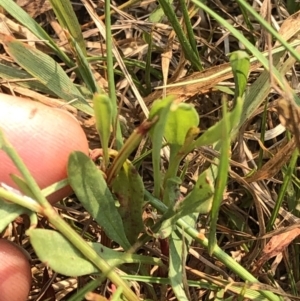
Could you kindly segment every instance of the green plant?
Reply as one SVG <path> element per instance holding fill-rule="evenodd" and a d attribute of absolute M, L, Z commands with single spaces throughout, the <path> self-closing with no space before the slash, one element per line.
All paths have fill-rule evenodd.
<path fill-rule="evenodd" d="M 124 252 L 118 252 L 98 242 L 87 242 L 53 210 L 13 148 L 1 132 L 0 147 L 8 154 L 20 171 L 31 195 L 31 199 L 4 185 L 0 189 L 1 209 L 11 217 L 0 222 L 1 231 L 22 211 L 30 215 L 32 227 L 26 232 L 40 260 L 46 261 L 53 270 L 64 275 L 75 276 L 95 274 L 100 276 L 90 282 L 70 300 L 81 300 L 85 293 L 95 288 L 107 277 L 121 290 L 114 293 L 113 298 L 118 299 L 123 294 L 127 300 L 139 300 L 130 287 L 130 280 L 152 283 L 159 282 L 163 287 L 170 284 L 178 300 L 188 300 L 187 286 L 198 285 L 225 294 L 226 289 L 245 298 L 266 298 L 270 300 L 281 300 L 280 296 L 262 286 L 255 277 L 217 245 L 217 224 L 224 192 L 228 183 L 231 143 L 256 109 L 260 106 L 271 88 L 268 78 L 268 70 L 272 70 L 274 80 L 281 89 L 285 90 L 285 83 L 281 72 L 289 69 L 295 60 L 299 60 L 299 54 L 243 1 L 237 1 L 243 9 L 254 16 L 295 57 L 282 65 L 280 59 L 284 49 L 274 54 L 273 65 L 257 48 L 232 26 L 205 4 L 196 0 L 191 1 L 198 7 L 204 10 L 239 40 L 254 57 L 250 58 L 244 50 L 231 53 L 230 62 L 235 84 L 232 106 L 223 101 L 221 119 L 201 134 L 199 127 L 199 114 L 191 104 L 179 103 L 171 95 L 153 103 L 148 116 L 131 134 L 124 142 L 122 136 L 115 90 L 113 60 L 118 62 L 125 77 L 132 84 L 132 88 L 146 116 L 149 110 L 143 102 L 118 51 L 111 42 L 109 17 L 111 5 L 106 1 L 106 28 L 87 2 L 86 5 L 107 42 L 107 70 L 109 81 L 109 91 L 108 95 L 100 88 L 93 74 L 90 62 L 99 58 L 88 58 L 82 34 L 78 32 L 80 27 L 74 15 L 69 1 L 51 1 L 58 19 L 65 32 L 73 57 L 69 57 L 59 48 L 50 36 L 11 0 L 0 0 L 0 4 L 39 38 L 45 40 L 46 45 L 70 68 L 75 68 L 75 73 L 81 84 L 77 85 L 72 82 L 58 63 L 48 55 L 6 35 L 2 42 L 7 52 L 24 70 L 21 77 L 28 79 L 31 75 L 38 80 L 39 84 L 27 82 L 28 86 L 61 98 L 83 112 L 95 116 L 97 130 L 101 141 L 100 168 L 85 154 L 76 151 L 70 155 L 68 166 L 68 180 L 83 207 L 108 237 L 122 248 Z M 214 277 L 201 281 L 185 281 L 185 264 L 189 248 L 194 240 L 247 283 L 241 287 L 224 280 L 218 282 Z M 159 1 L 164 13 L 172 22 L 185 56 L 196 70 L 202 70 L 186 3 L 181 1 L 184 24 L 188 33 L 187 38 L 175 15 L 170 2 Z M 199 173 L 193 186 L 184 194 L 181 189 L 187 176 L 188 155 L 195 150 L 210 145 L 218 155 L 209 166 Z M 152 239 L 159 239 L 162 253 L 168 260 L 168 268 L 163 260 L 134 253 Z M 145 189 L 145 182 L 134 162 L 141 162 L 150 155 L 153 171 L 153 191 Z M 259 61 L 266 69 L 248 89 L 250 62 Z M 209 216 L 209 233 L 206 237 L 195 230 L 198 214 Z M 158 216 L 149 225 L 144 223 L 142 215 L 146 201 L 150 202 Z M 37 220 L 35 212 L 44 215 L 58 231 L 33 228 Z M 131 156 L 142 141 L 149 138 L 151 142 L 150 151 L 145 151 L 133 161 Z M 162 277 L 149 275 L 148 266 L 158 266 Z M 17 73 L 12 68 L 0 66 L 2 74 Z M 149 297 L 155 299 L 154 287 L 148 286 Z M 275 207 L 269 230 L 280 209 Z M 116 273 L 116 267 L 124 269 L 123 276 Z M 231 215 L 232 223 L 238 223 L 238 216 Z M 162 151 L 168 164 L 161 164 Z M 148 71 L 146 78 L 149 87 L 150 71 Z M 287 177 L 291 177 L 292 169 L 288 170 Z M 147 39 L 152 47 L 151 35 Z M 15 203 L 9 205 L 4 199 Z M 291 164 L 295 163 L 296 153 Z M 110 149 L 111 140 L 115 142 Z M 88 104 L 93 101 L 93 108 Z"/>

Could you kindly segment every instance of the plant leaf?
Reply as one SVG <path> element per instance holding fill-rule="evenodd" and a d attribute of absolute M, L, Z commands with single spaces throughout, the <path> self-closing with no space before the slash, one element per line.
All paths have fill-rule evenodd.
<path fill-rule="evenodd" d="M 69 158 L 68 167 L 68 178 L 71 186 L 75 192 L 78 198 L 84 207 L 104 230 L 107 236 L 114 241 L 120 244 L 124 249 L 128 249 L 131 246 L 126 237 L 121 217 L 115 205 L 115 201 L 106 183 L 100 170 L 98 170 L 93 161 L 82 152 L 72 152 Z"/>
<path fill-rule="evenodd" d="M 250 68 L 250 58 L 248 54 L 244 51 L 236 51 L 230 55 L 230 61 L 233 72 L 235 84 L 235 100 L 239 97 L 243 97 L 247 84 L 248 77 Z"/>
<path fill-rule="evenodd" d="M 30 237 L 30 241 L 37 255 L 42 262 L 46 262 L 53 270 L 64 275 L 76 277 L 93 273 L 99 273 L 99 270 L 89 261 L 62 235 L 58 232 L 52 230 L 38 229 L 30 229 L 25 233 Z M 89 243 L 101 258 L 106 261 L 109 265 L 114 266 L 124 263 L 141 263 L 145 264 L 163 266 L 163 262 L 159 259 L 135 254 L 126 254 L 118 252 L 104 246 L 99 243 Z"/>
<path fill-rule="evenodd" d="M 227 117 L 228 113 L 227 112 L 227 104 L 223 101 L 223 118 L 224 122 L 223 123 L 224 127 L 222 129 L 222 139 L 220 143 L 221 145 L 221 151 L 216 181 L 215 182 L 215 190 L 213 198 L 212 206 L 210 214 L 211 218 L 210 225 L 209 238 L 208 251 L 211 256 L 215 247 L 217 243 L 216 238 L 216 234 L 217 224 L 219 212 L 220 207 L 223 200 L 224 191 L 226 187 L 227 182 L 229 165 L 230 149 L 230 143 L 231 143 L 229 127 L 230 127 L 230 123 Z"/>
<path fill-rule="evenodd" d="M 65 72 L 56 61 L 46 54 L 34 48 L 24 44 L 17 40 L 9 36 L 5 36 L 2 41 L 6 50 L 15 61 L 29 73 L 57 95 L 68 102 L 72 101 L 72 105 L 78 109 L 90 115 L 94 114 L 93 110 L 70 79 Z"/>
<path fill-rule="evenodd" d="M 96 124 L 96 128 L 100 138 L 103 151 L 105 164 L 104 166 L 107 167 L 109 162 L 109 158 L 108 149 L 110 136 L 112 128 L 112 123 L 113 113 L 112 102 L 106 94 L 100 94 L 96 93 L 93 98 L 93 104 L 95 115 Z"/>
<path fill-rule="evenodd" d="M 196 55 L 187 37 L 185 32 L 178 19 L 175 13 L 175 11 L 170 2 L 172 1 L 159 0 L 158 3 L 159 3 L 161 8 L 163 9 L 164 13 L 172 25 L 173 28 L 181 45 L 183 51 L 186 58 L 189 59 L 194 69 L 198 70 L 202 70 L 203 69 L 198 55 Z"/>
<path fill-rule="evenodd" d="M 1 64 L 0 62 L 0 77 L 4 79 L 21 79 L 21 81 L 17 83 L 19 86 L 23 87 L 28 88 L 31 90 L 37 91 L 41 92 L 45 94 L 50 94 L 51 96 L 55 96 L 55 94 L 44 85 L 37 81 L 32 81 L 32 76 L 27 72 L 18 68 L 11 66 L 13 65 L 9 65 Z M 28 79 L 28 81 L 25 80 Z"/>
<path fill-rule="evenodd" d="M 139 234 L 143 231 L 142 209 L 144 202 L 144 187 L 142 179 L 135 168 L 131 163 L 125 162 L 122 168 L 113 182 L 112 188 L 114 193 L 117 197 L 120 203 L 119 212 L 123 221 L 124 229 L 128 239 L 131 244 L 135 243 Z"/>
<path fill-rule="evenodd" d="M 0 0 L 0 4 L 5 10 L 7 12 L 13 17 L 17 20 L 33 33 L 37 38 L 45 42 L 66 64 L 70 67 L 74 67 L 74 63 L 67 54 L 62 51 L 59 47 L 39 24 L 24 11 L 15 1 L 9 0 Z"/>
<path fill-rule="evenodd" d="M 170 113 L 169 113 L 166 125 L 165 132 L 165 137 L 168 142 L 172 145 L 178 145 L 182 146 L 184 144 L 187 134 L 191 128 L 199 126 L 199 116 L 194 107 L 190 104 L 182 103 L 177 104 L 173 103 L 170 109 Z"/>
<path fill-rule="evenodd" d="M 83 52 L 82 49 L 74 38 L 67 32 L 66 31 L 66 35 L 72 48 L 72 50 L 76 59 L 77 65 L 77 69 L 85 83 L 87 87 L 90 92 L 95 93 L 100 91 L 100 89 L 97 84 L 88 61 L 87 60 L 86 56 L 86 52 Z"/>
<path fill-rule="evenodd" d="M 234 108 L 234 109 L 218 122 L 203 133 L 203 135 L 196 140 L 194 146 L 198 147 L 206 145 L 210 145 L 222 139 L 222 129 L 224 126 L 224 122 L 229 122 L 229 130 L 231 131 L 233 127 L 237 126 L 238 123 L 241 117 L 241 113 L 243 105 L 243 100 L 239 97 Z"/>
<path fill-rule="evenodd" d="M 49 0 L 56 16 L 57 17 L 62 28 L 67 29 L 70 34 L 74 39 L 76 42 L 80 47 L 83 54 L 86 55 L 85 41 L 84 40 L 80 24 L 79 25 L 78 19 L 75 13 L 70 1 L 68 0 Z"/>
<path fill-rule="evenodd" d="M 174 206 L 170 206 L 163 216 L 161 221 L 161 225 L 158 231 L 160 238 L 165 238 L 170 235 L 177 220 L 187 215 L 197 212 L 201 214 L 205 214 L 209 212 L 211 208 L 212 198 L 214 191 L 214 182 L 210 170 L 206 170 L 199 176 L 197 181 L 192 191 L 182 201 L 178 201 Z"/>
<path fill-rule="evenodd" d="M 25 208 L 16 204 L 8 202 L 0 198 L 0 232 L 1 232 L 13 221 L 19 216 L 28 212 L 28 209 Z"/>
<path fill-rule="evenodd" d="M 148 117 L 152 119 L 156 116 L 158 116 L 158 120 L 154 126 L 150 131 L 150 135 L 152 140 L 152 161 L 153 167 L 154 189 L 154 196 L 158 198 L 160 197 L 161 179 L 160 157 L 160 153 L 162 148 L 163 138 L 165 130 L 168 115 L 169 115 L 171 105 L 173 101 L 173 97 L 167 97 L 167 98 L 154 102 L 151 109 Z"/>
<path fill-rule="evenodd" d="M 169 273 L 168 275 L 174 292 L 177 300 L 184 301 L 188 301 L 184 288 L 184 283 L 187 283 L 186 277 L 184 271 L 184 267 L 183 263 L 185 262 L 187 249 L 184 243 L 181 234 L 180 236 L 179 231 L 173 231 L 170 238 L 169 242 L 169 252 L 170 256 L 169 261 Z"/>

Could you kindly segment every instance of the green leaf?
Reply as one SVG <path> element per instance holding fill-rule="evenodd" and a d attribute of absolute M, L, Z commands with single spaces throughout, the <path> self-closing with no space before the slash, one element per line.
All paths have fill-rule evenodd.
<path fill-rule="evenodd" d="M 17 40 L 12 38 L 7 38 L 4 42 L 6 50 L 15 61 L 29 73 L 57 95 L 68 102 L 72 101 L 72 105 L 78 109 L 90 115 L 94 114 L 93 110 L 84 98 L 65 72 L 56 61 L 46 54 L 36 49 L 24 44 Z"/>
<path fill-rule="evenodd" d="M 151 13 L 149 16 L 149 22 L 156 24 L 154 23 L 160 23 L 163 19 L 165 16 L 163 9 L 162 10 L 161 6 L 157 6 Z M 173 2 L 173 0 L 167 0 L 171 5 Z"/>
<path fill-rule="evenodd" d="M 135 243 L 139 235 L 143 229 L 143 224 L 142 215 L 143 211 L 142 208 L 144 204 L 144 187 L 142 179 L 135 168 L 131 163 L 125 162 L 122 168 L 113 182 L 112 188 L 114 193 L 118 199 L 120 203 L 119 212 L 123 221 L 124 229 L 128 239 L 131 244 Z"/>
<path fill-rule="evenodd" d="M 161 0 L 157 0 L 160 5 L 173 28 L 180 43 L 186 59 L 189 59 L 194 69 L 198 70 L 198 71 L 203 69 L 200 60 L 199 62 L 199 57 L 194 51 L 186 35 L 186 33 L 181 25 L 175 12 L 174 7 L 170 4 L 171 1 Z"/>
<path fill-rule="evenodd" d="M 182 301 L 188 301 L 184 288 L 184 283 L 188 283 L 186 277 L 184 270 L 184 264 L 186 260 L 187 249 L 184 243 L 183 239 L 178 230 L 173 232 L 172 233 L 169 242 L 169 276 L 168 274 L 171 284 L 172 288 L 175 294 L 177 300 Z"/>
<path fill-rule="evenodd" d="M 99 273 L 99 271 L 91 262 L 84 258 L 84 255 L 79 251 L 62 235 L 58 232 L 52 230 L 38 229 L 31 229 L 25 232 L 30 237 L 30 241 L 37 255 L 42 262 L 46 262 L 55 272 L 68 276 L 76 277 L 94 273 Z M 99 243 L 89 243 L 96 253 L 111 266 L 116 266 L 125 263 L 141 263 L 145 264 L 163 266 L 163 262 L 159 259 L 135 254 L 126 254 L 118 252 L 104 246 Z"/>
<path fill-rule="evenodd" d="M 169 236 L 173 230 L 173 228 L 178 219 L 191 214 L 197 212 L 201 214 L 207 214 L 211 208 L 212 198 L 214 191 L 214 181 L 212 176 L 210 170 L 206 170 L 199 176 L 197 182 L 194 187 L 192 191 L 181 201 L 177 201 L 174 206 L 170 206 L 163 216 L 161 220 L 161 225 L 158 231 L 160 238 L 165 238 Z"/>
<path fill-rule="evenodd" d="M 158 116 L 158 120 L 154 126 L 150 131 L 150 135 L 152 140 L 152 163 L 153 167 L 154 189 L 154 195 L 158 198 L 160 197 L 161 179 L 160 157 L 160 153 L 162 148 L 163 138 L 165 130 L 167 120 L 170 110 L 171 105 L 174 99 L 173 97 L 167 97 L 167 98 L 160 100 L 155 101 L 153 104 L 149 114 L 149 118 L 152 119 Z"/>
<path fill-rule="evenodd" d="M 250 58 L 248 54 L 244 51 L 237 51 L 233 53 L 232 53 L 230 57 L 230 61 L 233 72 L 235 84 L 235 100 L 239 97 L 243 97 L 247 84 L 250 66 Z"/>
<path fill-rule="evenodd" d="M 86 53 L 82 51 L 82 49 L 78 44 L 76 40 L 68 33 L 66 33 L 69 42 L 73 49 L 74 54 L 75 58 L 76 56 L 77 68 L 89 91 L 93 93 L 100 92 L 100 89 L 97 84 L 96 81 L 86 57 Z"/>
<path fill-rule="evenodd" d="M 39 40 L 43 41 L 47 45 L 70 67 L 74 67 L 74 63 L 67 54 L 62 51 L 57 44 L 36 21 L 27 14 L 15 1 L 9 0 L 0 0 L 0 4 L 5 10 L 8 13 L 17 20 L 34 34 Z"/>
<path fill-rule="evenodd" d="M 13 203 L 8 202 L 0 198 L 0 232 L 4 231 L 7 226 L 19 216 L 28 212 L 28 209 L 25 208 Z"/>
<path fill-rule="evenodd" d="M 167 97 L 163 99 L 157 100 L 153 103 L 153 104 L 149 113 L 149 119 L 153 119 L 156 116 L 161 116 L 164 111 L 168 112 L 169 108 L 170 110 L 171 105 L 174 100 L 174 97 L 170 96 Z M 150 133 L 153 133 L 155 126 L 154 129 L 151 130 Z M 169 115 L 164 115 L 162 116 L 166 117 Z M 157 125 L 159 123 L 156 123 L 156 127 Z"/>
<path fill-rule="evenodd" d="M 208 251 L 211 256 L 215 247 L 217 243 L 216 238 L 216 234 L 217 224 L 219 212 L 220 207 L 223 200 L 224 191 L 226 187 L 227 182 L 229 165 L 230 151 L 230 144 L 231 142 L 229 129 L 230 123 L 227 117 L 228 113 L 226 108 L 227 104 L 223 101 L 223 110 L 224 126 L 222 130 L 221 149 L 221 153 L 219 162 L 218 169 L 217 177 L 215 183 L 215 191 L 212 204 L 211 213 L 210 212 L 211 220 L 210 225 Z"/>
<path fill-rule="evenodd" d="M 103 229 L 108 237 L 121 245 L 124 249 L 128 249 L 130 246 L 125 234 L 122 220 L 115 205 L 115 201 L 106 183 L 100 170 L 95 165 L 92 160 L 83 153 L 79 152 L 72 152 L 69 158 L 68 167 L 68 177 L 70 184 L 83 206 Z"/>
<path fill-rule="evenodd" d="M 17 84 L 22 87 L 28 88 L 31 90 L 41 92 L 44 94 L 48 94 L 52 96 L 56 95 L 44 85 L 37 81 L 32 81 L 32 77 L 29 73 L 24 70 L 19 69 L 21 68 L 16 68 L 16 66 L 3 64 L 0 63 L 0 78 L 9 80 L 10 79 L 21 79 Z"/>
<path fill-rule="evenodd" d="M 200 58 L 196 39 L 197 35 L 195 35 L 194 28 L 193 29 L 192 19 L 193 13 L 191 13 L 191 8 L 187 1 L 183 0 L 179 0 L 179 4 L 180 6 L 179 10 L 181 11 L 183 16 L 183 21 L 184 19 L 182 26 L 186 32 L 186 35 L 193 51 L 199 62 L 201 65 L 201 60 Z M 202 70 L 203 70 L 203 68 L 200 64 Z"/>
<path fill-rule="evenodd" d="M 184 144 L 187 134 L 191 128 L 199 126 L 199 116 L 194 107 L 190 104 L 182 103 L 177 104 L 173 103 L 170 109 L 170 113 L 169 113 L 165 129 L 165 137 L 168 143 L 172 145 L 178 145 L 182 146 Z"/>
<path fill-rule="evenodd" d="M 113 113 L 112 103 L 108 96 L 104 94 L 98 94 L 96 93 L 93 98 L 94 111 L 96 123 L 96 128 L 98 132 L 100 138 L 104 156 L 104 166 L 107 167 L 109 163 L 109 158 L 108 149 L 110 136 L 112 127 L 112 123 Z"/>
<path fill-rule="evenodd" d="M 67 186 L 69 186 L 69 183 L 67 179 L 63 179 L 63 180 L 56 182 L 49 186 L 48 186 L 42 190 L 43 195 L 46 197 L 47 197 L 59 190 Z"/>
<path fill-rule="evenodd" d="M 191 127 L 188 131 L 186 135 L 184 143 L 182 146 L 174 144 L 170 145 L 170 159 L 169 166 L 165 175 L 164 182 L 164 188 L 166 188 L 166 181 L 177 176 L 179 168 L 181 162 L 184 158 L 188 154 L 194 149 L 195 139 L 199 134 L 201 130 L 197 127 Z M 186 169 L 183 169 L 181 173 L 181 177 L 183 178 L 186 172 Z M 164 199 L 165 201 L 165 196 Z"/>
<path fill-rule="evenodd" d="M 201 214 L 205 214 L 209 212 L 211 208 L 211 199 L 214 193 L 214 180 L 209 168 L 200 174 L 196 183 L 191 192 L 187 195 L 185 199 L 179 202 L 175 206 L 175 212 L 180 213 L 180 217 L 191 214 L 192 213 L 197 212 Z"/>
<path fill-rule="evenodd" d="M 182 160 L 190 150 L 189 147 L 193 145 L 195 137 L 199 134 L 198 128 L 199 120 L 199 116 L 195 109 L 192 105 L 183 103 L 177 104 L 173 103 L 171 107 L 170 112 L 168 116 L 165 131 L 165 137 L 170 146 L 170 161 L 168 169 L 165 176 L 164 183 L 164 187 L 166 184 L 166 180 L 173 178 L 177 175 L 180 163 Z"/>
<path fill-rule="evenodd" d="M 194 144 L 194 147 L 198 147 L 206 145 L 210 145 L 222 139 L 222 130 L 224 127 L 224 123 L 229 123 L 229 127 L 228 130 L 231 131 L 233 127 L 237 126 L 238 123 L 241 117 L 241 113 L 243 105 L 243 101 L 242 98 L 238 98 L 234 109 L 218 122 L 203 133 L 203 135 L 196 140 Z"/>
<path fill-rule="evenodd" d="M 53 9 L 54 12 L 59 22 L 63 29 L 66 29 L 80 47 L 82 52 L 86 57 L 86 53 L 85 42 L 82 34 L 81 27 L 78 21 L 78 19 L 69 0 L 49 0 Z"/>
<path fill-rule="evenodd" d="M 164 189 L 163 203 L 168 207 L 170 206 L 174 206 L 175 202 L 179 199 L 180 195 L 180 186 L 182 183 L 182 182 L 181 178 L 177 177 L 172 177 L 174 178 L 169 178 L 165 181 L 166 183 Z"/>
<path fill-rule="evenodd" d="M 18 188 L 24 195 L 28 196 L 33 199 L 35 198 L 33 193 L 31 191 L 29 187 L 22 177 L 18 176 L 20 175 L 11 174 L 10 176 L 14 182 L 18 187 Z"/>
<path fill-rule="evenodd" d="M 35 199 L 35 197 L 28 185 L 24 180 L 23 178 L 17 175 L 13 174 L 10 175 L 15 184 L 16 184 L 21 192 L 25 195 L 33 199 Z M 65 187 L 69 185 L 69 183 L 67 179 L 64 179 L 60 181 L 52 184 L 51 185 L 46 187 L 43 189 L 42 190 L 43 195 L 46 197 Z"/>

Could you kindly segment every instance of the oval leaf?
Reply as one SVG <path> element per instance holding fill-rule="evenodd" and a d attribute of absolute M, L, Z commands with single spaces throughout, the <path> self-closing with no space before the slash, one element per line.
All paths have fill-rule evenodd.
<path fill-rule="evenodd" d="M 68 169 L 68 177 L 70 184 L 83 206 L 103 229 L 108 237 L 121 245 L 124 249 L 128 249 L 130 246 L 125 234 L 122 220 L 115 205 L 115 201 L 110 191 L 109 190 L 101 172 L 95 165 L 91 159 L 81 152 L 74 152 L 69 156 Z"/>
<path fill-rule="evenodd" d="M 29 229 L 26 233 L 30 238 L 31 243 L 37 255 L 42 262 L 46 262 L 53 270 L 64 275 L 75 277 L 95 273 L 99 273 L 99 270 L 89 261 L 62 235 L 58 232 L 52 230 L 38 229 Z M 114 266 L 124 263 L 139 263 L 162 266 L 164 265 L 160 259 L 146 256 L 131 254 L 125 254 L 105 247 L 99 243 L 89 243 L 99 256 L 109 264 L 109 265 Z"/>

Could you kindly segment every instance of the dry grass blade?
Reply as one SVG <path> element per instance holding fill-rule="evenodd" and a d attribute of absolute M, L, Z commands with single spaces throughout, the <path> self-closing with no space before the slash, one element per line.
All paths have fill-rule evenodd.
<path fill-rule="evenodd" d="M 262 168 L 246 179 L 247 182 L 249 183 L 266 179 L 269 179 L 276 175 L 281 169 L 283 165 L 285 165 L 289 160 L 296 147 L 296 141 L 294 138 L 291 140 L 281 149 L 265 164 L 264 164 Z"/>
<path fill-rule="evenodd" d="M 266 262 L 271 258 L 276 256 L 282 253 L 293 240 L 300 234 L 300 228 L 296 228 L 294 229 L 284 233 L 282 233 L 272 237 L 271 239 L 262 251 L 262 255 L 260 259 L 258 260 L 257 265 L 256 271 L 258 271 L 262 266 L 262 265 Z"/>
<path fill-rule="evenodd" d="M 233 78 L 232 70 L 229 63 L 224 64 L 212 67 L 200 72 L 196 72 L 191 75 L 184 78 L 172 84 L 177 84 L 181 85 L 179 86 L 166 87 L 166 94 L 175 96 L 177 102 L 184 102 L 198 94 L 205 93 L 211 90 L 214 86 L 223 81 L 228 79 Z M 161 98 L 163 94 L 163 90 L 156 90 L 144 99 L 147 106 L 151 105 L 154 100 Z M 250 72 L 255 70 L 262 64 L 259 62 L 253 62 L 250 67 Z M 191 80 L 194 83 L 190 83 Z"/>
<path fill-rule="evenodd" d="M 299 11 L 294 14 L 288 17 L 283 23 L 280 28 L 279 32 L 287 41 L 298 33 L 300 29 L 299 27 L 300 15 L 300 11 Z M 274 47 L 278 46 L 280 44 L 277 40 Z"/>
<path fill-rule="evenodd" d="M 300 119 L 300 108 L 297 106 L 289 89 L 288 88 L 286 92 L 280 91 L 283 97 L 277 101 L 277 110 L 279 115 L 279 119 L 282 125 L 286 127 L 294 136 L 292 140 L 290 141 L 273 157 L 258 171 L 252 175 L 245 180 L 249 183 L 256 181 L 272 178 L 274 176 L 281 170 L 282 166 L 288 162 L 296 147 L 300 150 L 300 131 L 299 127 Z"/>
<path fill-rule="evenodd" d="M 33 18 L 34 18 L 52 9 L 50 2 L 47 0 L 17 0 L 16 3 L 21 7 Z"/>
<path fill-rule="evenodd" d="M 300 130 L 299 126 L 300 120 L 300 109 L 292 99 L 293 98 L 289 97 L 287 98 L 282 98 L 278 101 L 277 106 L 277 110 L 279 114 L 279 118 L 281 123 L 294 135 L 297 146 L 300 151 Z"/>

